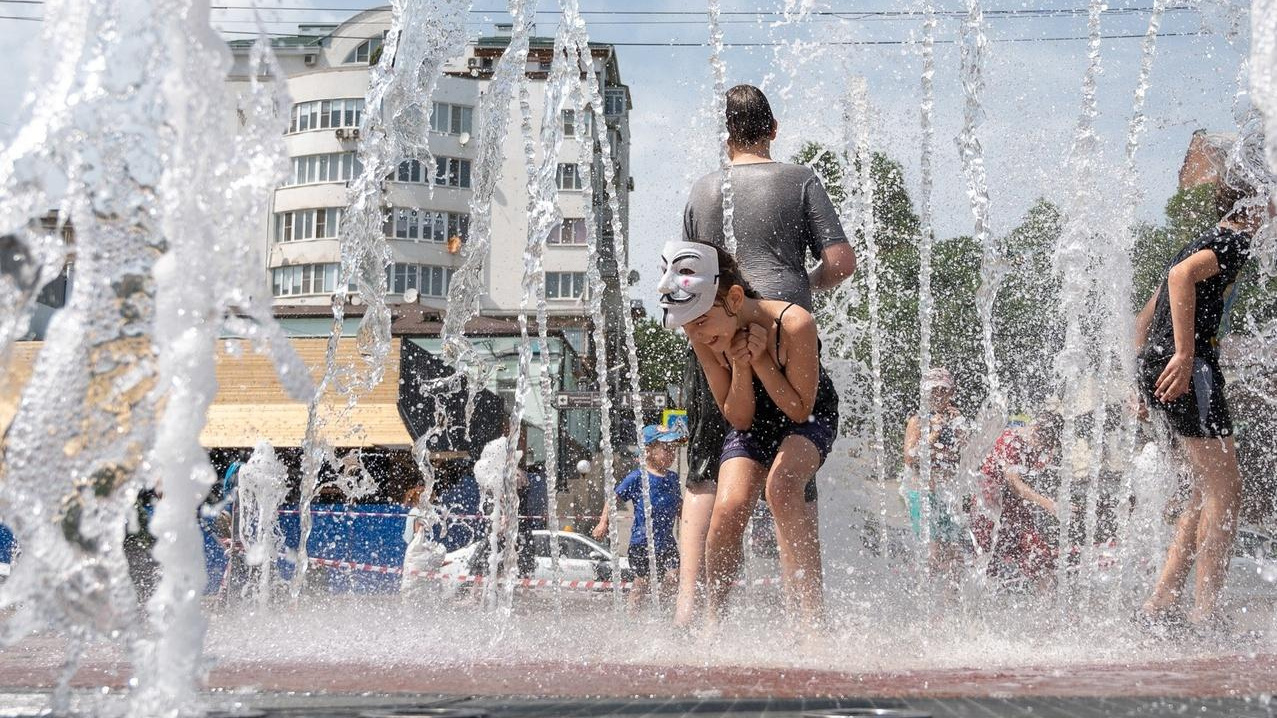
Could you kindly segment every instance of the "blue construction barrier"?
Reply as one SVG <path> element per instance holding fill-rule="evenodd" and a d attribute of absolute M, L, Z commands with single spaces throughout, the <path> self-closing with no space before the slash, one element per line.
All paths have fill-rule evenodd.
<path fill-rule="evenodd" d="M 307 545 L 308 555 L 313 558 L 396 567 L 402 566 L 406 546 L 402 536 L 409 509 L 396 504 L 325 504 L 312 504 L 312 528 Z M 399 575 L 312 566 L 309 570 L 331 593 L 385 593 L 398 591 L 400 583 Z M 479 513 L 479 489 L 473 478 L 468 476 L 439 498 L 441 503 L 452 515 L 470 517 Z M 482 519 L 460 518 L 450 522 L 446 533 L 436 526 L 434 538 L 450 551 L 466 546 L 485 533 Z M 205 521 L 205 556 L 208 573 L 207 593 L 215 593 L 222 582 L 227 563 L 226 553 L 212 532 L 212 520 Z M 295 503 L 281 506 L 280 524 L 288 554 L 294 554 L 300 539 L 300 520 Z M 281 578 L 290 579 L 295 569 L 290 561 L 280 560 L 277 565 Z"/>
<path fill-rule="evenodd" d="M 14 538 L 12 532 L 4 525 L 0 523 L 0 563 L 8 564 L 12 562 L 12 557 L 14 546 Z"/>
<path fill-rule="evenodd" d="M 309 556 L 340 561 L 397 567 L 401 566 L 406 546 L 402 538 L 408 509 L 397 504 L 325 503 L 311 505 L 314 512 L 311 532 L 307 545 Z M 473 477 L 467 477 L 440 497 L 440 501 L 455 518 L 444 532 L 436 526 L 435 537 L 448 552 L 463 547 L 486 534 L 485 521 L 471 517 L 479 513 L 480 494 Z M 318 580 L 332 593 L 384 593 L 399 591 L 399 575 L 311 566 Z M 216 593 L 226 572 L 228 554 L 215 535 L 213 518 L 201 517 L 207 575 L 206 594 Z M 281 509 L 280 520 L 288 555 L 294 555 L 300 539 L 300 520 L 296 504 L 286 504 Z M 522 510 L 527 514 L 543 515 L 545 511 L 545 484 L 541 477 L 533 475 L 528 500 Z M 14 543 L 12 533 L 0 524 L 0 563 L 9 563 Z M 287 580 L 293 575 L 294 565 L 286 558 L 277 562 L 280 575 Z M 544 521 L 535 521 L 534 526 L 543 527 Z"/>

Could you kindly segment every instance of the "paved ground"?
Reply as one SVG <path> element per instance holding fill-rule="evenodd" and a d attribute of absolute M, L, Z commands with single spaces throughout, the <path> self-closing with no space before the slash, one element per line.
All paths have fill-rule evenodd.
<path fill-rule="evenodd" d="M 1072 718 L 1184 716 L 1195 718 L 1272 718 L 1273 712 L 1267 699 L 1190 699 L 1082 698 L 818 699 L 718 699 L 574 699 L 496 698 L 426 695 L 375 695 L 343 696 L 304 694 L 264 694 L 249 698 L 212 696 L 217 706 L 208 718 L 460 718 L 681 718 L 692 716 L 711 718 L 852 718 L 859 715 L 892 718 Z M 0 693 L 0 717 L 25 718 L 42 715 L 45 696 L 34 693 Z M 72 709 L 74 716 L 116 715 L 124 708 L 124 701 L 104 702 L 99 697 L 77 696 Z"/>
<path fill-rule="evenodd" d="M 296 662 L 262 661 L 216 666 L 209 675 L 209 688 L 226 690 L 414 693 L 483 696 L 533 695 L 547 697 L 649 697 L 792 698 L 805 697 L 940 698 L 1025 697 L 1029 696 L 1082 697 L 1237 698 L 1277 692 L 1277 655 L 1223 657 L 1121 665 L 1101 664 L 1061 667 L 982 670 L 976 668 L 876 673 L 855 673 L 816 669 L 608 664 L 553 661 L 538 662 L 404 663 L 396 665 L 352 662 L 338 666 Z M 48 689 L 56 684 L 58 666 L 43 657 L 16 648 L 0 652 L 0 689 Z M 128 679 L 128 664 L 92 659 L 83 664 L 71 684 L 83 688 L 124 688 Z"/>

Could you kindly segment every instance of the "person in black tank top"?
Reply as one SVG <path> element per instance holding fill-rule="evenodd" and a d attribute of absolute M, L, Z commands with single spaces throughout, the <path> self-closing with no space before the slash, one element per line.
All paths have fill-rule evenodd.
<path fill-rule="evenodd" d="M 755 504 L 765 496 L 775 520 L 785 596 L 806 624 L 816 624 L 823 611 L 823 578 L 816 521 L 805 505 L 805 487 L 829 453 L 837 430 L 838 400 L 832 383 L 819 362 L 819 341 L 812 315 L 795 304 L 761 299 L 748 287 L 731 256 L 721 249 L 700 243 L 670 242 L 664 250 L 661 303 L 666 326 L 685 329 L 718 406 L 731 426 L 723 443 L 717 487 L 705 553 L 711 623 L 720 617 L 742 563 L 742 537 Z"/>

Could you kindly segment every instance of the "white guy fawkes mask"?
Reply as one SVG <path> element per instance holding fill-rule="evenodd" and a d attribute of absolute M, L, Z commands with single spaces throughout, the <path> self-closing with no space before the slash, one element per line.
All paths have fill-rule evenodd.
<path fill-rule="evenodd" d="M 683 326 L 708 312 L 715 302 L 719 269 L 717 252 L 714 246 L 696 242 L 672 241 L 666 244 L 662 251 L 662 276 L 658 287 L 663 326 L 671 329 Z"/>

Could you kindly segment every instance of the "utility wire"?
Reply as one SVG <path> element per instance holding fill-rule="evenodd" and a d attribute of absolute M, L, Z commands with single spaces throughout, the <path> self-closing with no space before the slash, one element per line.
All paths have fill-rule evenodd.
<path fill-rule="evenodd" d="M 274 4 L 252 5 L 236 5 L 224 4 L 210 6 L 215 10 L 295 11 L 302 12 L 358 12 L 389 8 L 383 5 L 360 7 L 349 6 L 331 7 Z M 823 17 L 838 19 L 898 18 L 921 17 L 921 11 L 863 10 L 819 10 L 802 14 L 804 18 Z M 1028 18 L 1072 16 L 1087 16 L 1088 8 L 1050 8 L 992 9 L 984 11 L 985 17 L 1016 18 L 1021 17 Z M 704 11 L 612 10 L 583 10 L 578 14 L 585 15 L 675 17 L 679 16 L 704 17 Z M 1151 13 L 1155 8 L 1149 6 L 1107 8 L 1102 13 L 1106 15 L 1130 15 Z M 758 18 L 785 16 L 782 11 L 723 11 L 723 16 L 741 16 Z M 504 9 L 471 9 L 470 14 L 487 15 L 505 15 L 508 11 Z M 0 4 L 43 5 L 46 0 L 0 0 Z M 936 11 L 938 17 L 959 18 L 965 16 L 965 11 Z M 1189 11 L 1197 9 L 1192 5 L 1182 4 L 1167 7 L 1164 11 Z M 560 15 L 557 10 L 537 10 L 538 15 Z"/>
<path fill-rule="evenodd" d="M 803 42 L 803 46 L 905 46 L 917 44 L 915 40 L 854 40 L 852 41 L 825 41 Z M 676 48 L 709 47 L 709 42 L 684 42 L 680 41 L 658 42 L 611 42 L 604 40 L 591 40 L 594 44 L 618 47 L 667 47 Z M 990 38 L 989 42 L 1000 43 L 1056 42 L 1073 41 L 1090 41 L 1089 36 L 1050 36 L 1046 37 Z M 786 42 L 746 42 L 725 42 L 722 47 L 785 47 L 791 44 Z M 293 34 L 271 33 L 260 33 L 249 31 L 223 30 L 223 34 L 259 36 L 263 34 L 269 37 L 297 37 Z M 1140 39 L 1145 37 L 1145 33 L 1103 35 L 1100 39 Z M 1159 33 L 1158 38 L 1191 37 L 1199 37 L 1205 33 Z M 329 35 L 325 39 L 350 39 L 367 40 L 362 36 L 345 36 Z M 946 40 L 936 39 L 935 44 L 956 44 L 958 40 Z"/>

